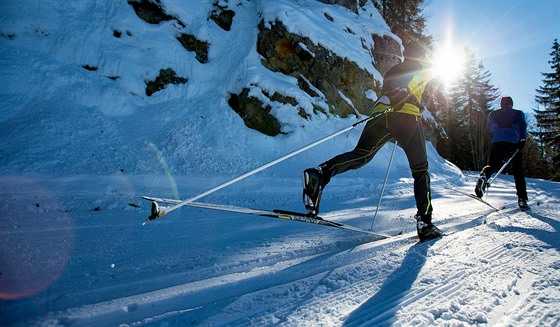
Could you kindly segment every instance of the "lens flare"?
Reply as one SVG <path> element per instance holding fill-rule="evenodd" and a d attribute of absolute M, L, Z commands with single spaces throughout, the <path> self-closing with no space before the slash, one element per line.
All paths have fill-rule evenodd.
<path fill-rule="evenodd" d="M 450 46 L 446 46 L 436 51 L 432 63 L 433 75 L 440 80 L 445 86 L 447 88 L 453 85 L 463 75 L 465 68 L 465 51 L 459 47 Z"/>
<path fill-rule="evenodd" d="M 0 210 L 2 218 L 0 222 L 0 300 L 14 300 L 33 296 L 47 289 L 60 278 L 69 260 L 74 247 L 75 236 L 72 222 L 64 207 L 50 190 L 34 180 L 22 177 L 0 177 L 0 189 L 4 190 L 0 202 Z"/>

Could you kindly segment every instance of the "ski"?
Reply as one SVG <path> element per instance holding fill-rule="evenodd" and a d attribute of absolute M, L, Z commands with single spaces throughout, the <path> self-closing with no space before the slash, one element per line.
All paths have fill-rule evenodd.
<path fill-rule="evenodd" d="M 146 196 L 142 196 L 142 198 L 152 202 L 152 211 L 150 216 L 144 220 L 143 224 L 145 224 L 149 221 L 159 218 L 159 213 L 160 211 L 158 203 L 163 203 L 171 205 L 175 205 L 180 204 L 184 206 L 220 211 L 231 212 L 288 220 L 309 223 L 352 231 L 372 235 L 380 239 L 385 239 L 392 236 L 389 235 L 370 231 L 349 225 L 324 219 L 318 216 L 312 216 L 308 214 L 284 210 L 270 210 L 254 209 L 250 208 L 208 203 L 194 202 L 184 203 L 180 200 L 161 198 Z"/>
<path fill-rule="evenodd" d="M 497 208 L 491 204 L 484 200 L 478 197 L 474 194 L 469 193 L 453 188 L 448 188 L 454 191 L 462 194 L 472 198 L 488 206 L 494 210 L 496 211 L 500 211 L 501 210 Z"/>

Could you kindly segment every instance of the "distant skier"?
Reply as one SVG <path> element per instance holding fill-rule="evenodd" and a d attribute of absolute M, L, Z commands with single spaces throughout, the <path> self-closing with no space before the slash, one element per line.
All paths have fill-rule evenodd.
<path fill-rule="evenodd" d="M 475 194 L 481 199 L 488 185 L 487 182 L 491 175 L 498 170 L 504 161 L 506 161 L 518 148 L 518 152 L 512 160 L 513 173 L 518 199 L 519 208 L 524 211 L 529 210 L 525 179 L 522 167 L 522 151 L 526 142 L 527 130 L 527 126 L 524 113 L 519 110 L 513 109 L 513 101 L 511 97 L 507 96 L 501 98 L 500 106 L 501 108 L 490 113 L 487 122 L 487 130 L 493 134 L 489 164 L 482 169 L 480 176 L 475 187 Z"/>
<path fill-rule="evenodd" d="M 417 209 L 416 219 L 418 235 L 421 241 L 436 238 L 443 234 L 432 222 L 432 208 L 427 154 L 421 121 L 421 111 L 423 107 L 420 103 L 426 85 L 430 78 L 429 70 L 425 61 L 426 53 L 422 45 L 416 42 L 405 43 L 404 61 L 394 66 L 385 74 L 381 96 L 374 106 L 373 113 L 381 112 L 392 106 L 392 111 L 378 118 L 368 121 L 355 148 L 351 151 L 339 155 L 321 164 L 316 168 L 306 169 L 303 173 L 303 201 L 308 212 L 312 215 L 318 215 L 320 201 L 323 190 L 332 177 L 352 169 L 357 169 L 369 163 L 383 145 L 392 140 L 396 140 L 406 153 L 414 181 L 414 191 Z"/>

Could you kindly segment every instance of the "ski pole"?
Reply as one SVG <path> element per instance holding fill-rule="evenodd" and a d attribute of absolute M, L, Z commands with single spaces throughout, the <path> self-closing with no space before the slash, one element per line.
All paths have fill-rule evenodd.
<path fill-rule="evenodd" d="M 495 177 L 496 179 L 511 161 L 519 151 L 519 149 L 516 149 L 509 159 L 507 160 L 495 175 L 496 176 L 492 177 L 487 183 L 489 188 Z"/>
<path fill-rule="evenodd" d="M 228 181 L 206 191 L 164 210 L 153 210 L 152 214 L 145 221 L 156 219 L 187 204 L 213 193 L 235 183 L 277 164 L 296 155 L 348 131 L 361 124 L 377 118 L 393 110 L 390 107 L 385 110 L 363 119 L 347 127 L 329 135 L 299 149 L 289 153 L 281 157 Z"/>
<path fill-rule="evenodd" d="M 395 151 L 397 147 L 397 142 L 395 139 L 394 145 L 390 159 L 385 177 L 384 181 L 379 198 L 379 199 L 372 222 L 371 226 L 370 231 L 373 231 L 373 228 L 374 224 L 382 199 L 389 174 L 393 159 Z"/>

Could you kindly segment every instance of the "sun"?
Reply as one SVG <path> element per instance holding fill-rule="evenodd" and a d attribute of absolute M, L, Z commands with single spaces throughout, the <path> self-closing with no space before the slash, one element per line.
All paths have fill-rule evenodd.
<path fill-rule="evenodd" d="M 448 45 L 436 50 L 432 60 L 432 68 L 433 74 L 443 82 L 446 88 L 452 86 L 463 74 L 465 67 L 465 50 L 457 46 L 450 46 Z"/>

